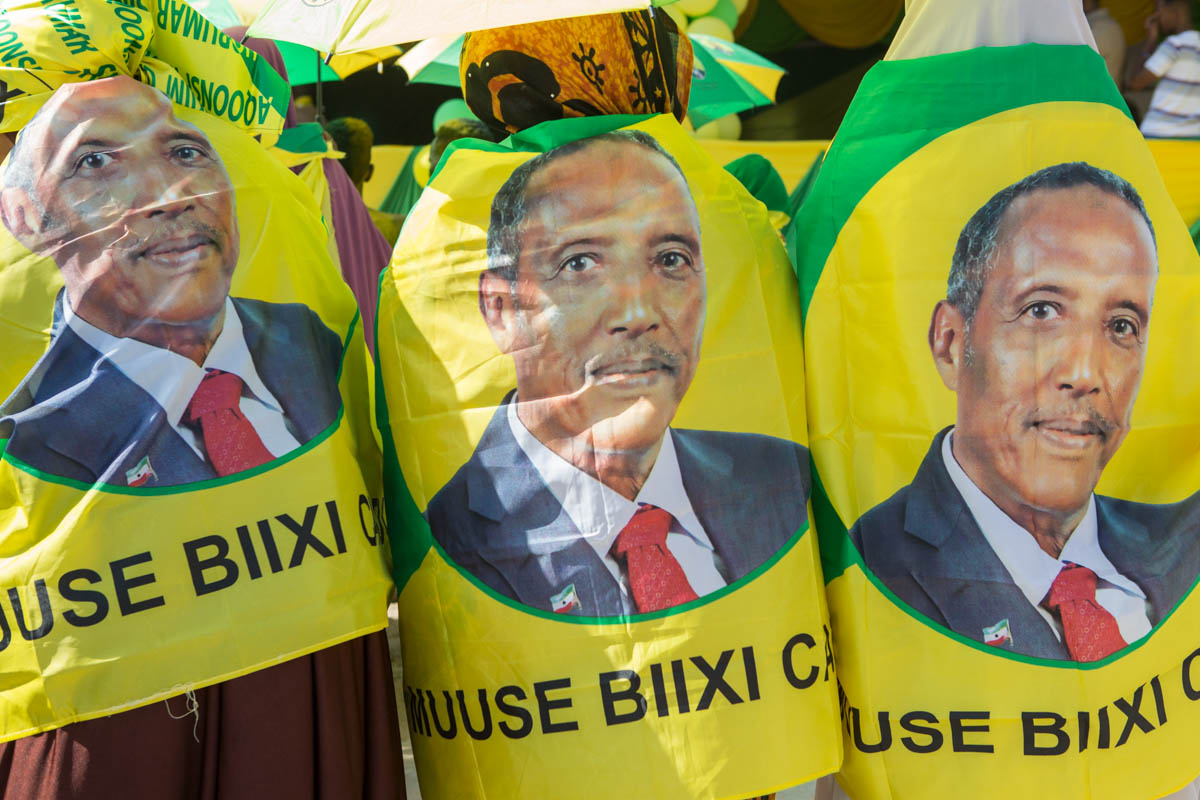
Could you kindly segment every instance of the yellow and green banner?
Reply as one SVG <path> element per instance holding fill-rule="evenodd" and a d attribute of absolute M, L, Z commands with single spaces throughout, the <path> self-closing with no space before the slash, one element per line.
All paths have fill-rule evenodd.
<path fill-rule="evenodd" d="M 813 499 L 837 655 L 845 758 L 838 780 L 853 798 L 1050 796 L 1068 798 L 1160 797 L 1178 789 L 1200 772 L 1191 742 L 1200 729 L 1200 604 L 1191 596 L 1200 568 L 1196 415 L 1200 387 L 1188 365 L 1200 331 L 1200 268 L 1195 249 L 1125 105 L 1090 47 L 1029 45 L 882 62 L 867 74 L 791 232 L 803 302 L 809 433 L 815 471 Z"/>
<path fill-rule="evenodd" d="M 371 376 L 354 301 L 327 250 L 328 231 L 310 188 L 250 136 L 248 128 L 169 98 L 133 59 L 142 83 L 126 74 L 92 80 L 71 79 L 54 90 L 12 101 L 24 116 L 15 146 L 0 170 L 0 440 L 0 741 L 128 709 L 244 674 L 384 627 L 389 588 L 379 455 L 367 408 Z M 38 22 L 19 29 L 19 42 L 35 43 L 58 23 L 9 6 L 0 23 Z M 231 61 L 212 60 L 208 75 L 234 74 L 247 62 L 225 39 Z M 89 12 L 116 14 L 122 6 L 92 4 Z M 151 22 L 166 5 L 140 12 Z M 103 50 L 96 23 L 90 41 Z"/>
<path fill-rule="evenodd" d="M 815 539 L 809 521 L 810 476 L 796 279 L 766 211 L 670 117 L 612 116 L 540 124 L 497 145 L 467 140 L 453 144 L 410 215 L 381 286 L 376 349 L 387 502 L 404 644 L 404 696 L 424 797 L 580 797 L 733 798 L 767 793 L 831 772 L 840 762 L 835 674 Z M 582 774 L 604 775 L 602 782 L 579 781 Z"/>
<path fill-rule="evenodd" d="M 26 124 L 57 88 L 65 84 L 127 75 L 158 89 L 178 105 L 204 112 L 252 134 L 259 134 L 268 144 L 280 132 L 290 97 L 290 87 L 258 54 L 230 38 L 183 0 L 17 0 L 0 7 L 0 132 L 15 132 Z"/>

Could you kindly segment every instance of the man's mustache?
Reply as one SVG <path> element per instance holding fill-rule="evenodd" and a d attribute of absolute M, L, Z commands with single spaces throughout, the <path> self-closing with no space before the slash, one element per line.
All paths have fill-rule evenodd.
<path fill-rule="evenodd" d="M 190 240 L 200 239 L 210 242 L 220 249 L 224 248 L 225 236 L 223 232 L 214 226 L 198 220 L 181 221 L 177 220 L 157 225 L 154 232 L 149 236 L 141 236 L 130 227 L 126 227 L 126 233 L 113 243 L 112 249 L 131 251 L 140 255 L 171 242 L 186 242 Z"/>
<path fill-rule="evenodd" d="M 1078 435 L 1098 435 L 1106 440 L 1122 427 L 1118 422 L 1106 416 L 1090 405 L 1072 407 L 1063 407 L 1052 409 L 1035 409 L 1026 416 L 1024 423 L 1026 428 L 1044 427 Z"/>
<path fill-rule="evenodd" d="M 615 349 L 593 357 L 585 363 L 585 372 L 589 377 L 624 372 L 638 372 L 661 369 L 676 373 L 685 360 L 683 354 L 652 342 L 625 344 Z"/>

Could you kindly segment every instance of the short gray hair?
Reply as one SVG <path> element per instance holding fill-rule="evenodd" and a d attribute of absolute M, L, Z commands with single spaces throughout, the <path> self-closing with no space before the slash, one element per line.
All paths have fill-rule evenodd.
<path fill-rule="evenodd" d="M 521 226 L 525 219 L 528 208 L 526 193 L 528 185 L 535 175 L 554 161 L 603 142 L 630 143 L 646 148 L 667 160 L 687 183 L 679 163 L 651 136 L 641 131 L 624 129 L 565 143 L 524 162 L 512 173 L 496 194 L 492 203 L 487 239 L 487 269 L 513 283 L 517 282 L 519 257 L 521 250 Z"/>
<path fill-rule="evenodd" d="M 963 314 L 968 324 L 972 321 L 979 306 L 987 276 L 993 266 L 1000 243 L 999 231 L 1005 214 L 1016 199 L 1040 189 L 1067 189 L 1079 186 L 1092 186 L 1129 204 L 1145 222 L 1156 246 L 1155 231 L 1139 193 L 1129 182 L 1113 173 L 1083 162 L 1067 162 L 1044 168 L 999 191 L 973 215 L 962 230 L 957 243 L 948 280 L 946 300 Z"/>

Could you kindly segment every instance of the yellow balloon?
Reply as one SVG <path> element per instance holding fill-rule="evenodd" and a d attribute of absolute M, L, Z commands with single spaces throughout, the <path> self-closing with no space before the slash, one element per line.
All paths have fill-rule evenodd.
<path fill-rule="evenodd" d="M 688 30 L 688 34 L 701 34 L 732 42 L 734 38 L 733 31 L 727 23 L 715 16 L 704 16 L 692 20 Z"/>
<path fill-rule="evenodd" d="M 689 25 L 689 19 L 686 14 L 677 7 L 677 4 L 673 4 L 661 8 L 676 24 L 680 34 L 686 33 Z"/>
<path fill-rule="evenodd" d="M 740 138 L 742 127 L 740 120 L 737 114 L 730 114 L 714 121 L 718 128 L 719 133 L 718 138 L 725 140 L 736 140 Z"/>
<path fill-rule="evenodd" d="M 673 7 L 693 18 L 702 17 L 712 11 L 717 4 L 717 0 L 678 0 L 678 2 L 668 7 Z"/>
<path fill-rule="evenodd" d="M 414 160 L 412 170 L 414 179 L 422 188 L 426 185 L 429 179 L 431 172 L 431 166 L 429 162 L 429 150 L 428 146 L 423 146 Z"/>
<path fill-rule="evenodd" d="M 697 139 L 718 139 L 720 131 L 716 119 L 694 129 L 693 134 Z"/>
<path fill-rule="evenodd" d="M 730 114 L 704 124 L 696 128 L 693 133 L 696 138 L 705 139 L 735 140 L 739 138 L 741 133 L 741 127 L 740 118 L 735 114 Z"/>

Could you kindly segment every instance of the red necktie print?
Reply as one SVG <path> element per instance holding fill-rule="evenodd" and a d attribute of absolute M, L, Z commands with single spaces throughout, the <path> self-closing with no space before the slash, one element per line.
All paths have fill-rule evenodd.
<path fill-rule="evenodd" d="M 218 475 L 225 476 L 256 467 L 273 459 L 250 422 L 241 411 L 239 406 L 244 382 L 236 375 L 216 369 L 208 371 L 193 395 L 184 414 L 184 421 L 200 427 L 208 459 Z"/>
<path fill-rule="evenodd" d="M 1059 615 L 1062 623 L 1064 640 L 1072 659 L 1081 662 L 1088 662 L 1102 659 L 1126 646 L 1115 617 L 1096 602 L 1097 575 L 1092 571 L 1080 565 L 1068 562 L 1061 569 L 1043 602 L 1045 607 Z"/>
<path fill-rule="evenodd" d="M 617 558 L 624 561 L 630 587 L 638 613 L 645 613 L 668 608 L 697 599 L 698 595 L 690 585 L 680 564 L 667 548 L 666 539 L 673 517 L 669 512 L 652 505 L 643 504 L 617 536 L 612 551 Z"/>

